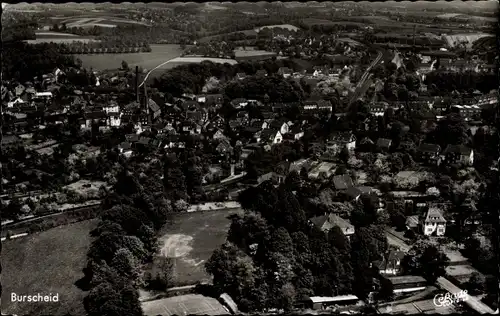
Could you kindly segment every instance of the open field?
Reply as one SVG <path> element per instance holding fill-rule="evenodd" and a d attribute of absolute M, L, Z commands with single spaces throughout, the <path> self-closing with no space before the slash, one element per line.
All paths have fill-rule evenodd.
<path fill-rule="evenodd" d="M 470 48 L 474 42 L 481 38 L 486 37 L 493 36 L 492 34 L 482 33 L 476 33 L 474 34 L 459 34 L 449 35 L 445 36 L 445 39 L 449 46 L 452 47 L 456 46 L 455 43 L 465 42 L 467 43 L 466 45 Z"/>
<path fill-rule="evenodd" d="M 105 187 L 109 188 L 109 184 L 108 186 L 107 183 L 100 181 L 93 181 L 82 179 L 78 181 L 65 186 L 64 188 L 65 188 L 72 191 L 83 194 L 96 194 L 98 193 L 101 186 L 105 186 Z"/>
<path fill-rule="evenodd" d="M 124 59 L 128 64 L 131 67 L 139 66 L 145 69 L 151 69 L 162 63 L 180 56 L 182 52 L 180 45 L 172 44 L 157 44 L 155 45 L 150 45 L 152 50 L 151 52 L 116 54 L 89 54 L 75 55 L 75 58 L 81 59 L 85 67 L 92 68 L 97 71 L 109 69 L 117 69 L 121 67 L 121 63 Z"/>
<path fill-rule="evenodd" d="M 205 261 L 209 259 L 215 249 L 225 242 L 230 221 L 227 217 L 232 214 L 241 214 L 244 212 L 240 209 L 197 212 L 179 214 L 174 217 L 172 221 L 165 226 L 159 239 L 162 255 L 167 257 L 174 258 L 174 283 L 181 284 L 193 284 L 199 281 L 210 281 L 210 278 L 205 271 L 204 266 Z"/>
<path fill-rule="evenodd" d="M 264 26 L 254 29 L 256 32 L 260 32 L 262 29 L 267 28 L 271 29 L 274 28 L 280 28 L 287 29 L 292 31 L 296 31 L 300 29 L 299 28 L 295 26 L 288 24 L 283 24 L 279 25 L 268 25 Z"/>
<path fill-rule="evenodd" d="M 101 16 L 95 14 L 93 15 L 84 15 L 75 17 L 61 18 L 62 17 L 52 18 L 58 23 L 65 23 L 68 28 L 75 27 L 79 27 L 86 28 L 95 26 L 106 27 L 114 27 L 122 25 L 124 26 L 133 24 L 138 25 L 143 25 L 148 26 L 147 23 L 122 18 L 114 16 L 105 15 Z"/>
<path fill-rule="evenodd" d="M 68 313 L 81 316 L 84 312 L 82 301 L 86 294 L 73 284 L 83 276 L 82 269 L 86 263 L 86 255 L 91 242 L 89 232 L 95 227 L 96 221 L 90 220 L 56 228 L 40 233 L 9 241 L 3 242 L 2 261 L 2 313 L 28 315 L 40 315 L 45 314 L 60 315 Z M 27 303 L 11 303 L 9 296 L 12 292 L 21 295 L 41 293 L 45 295 L 59 293 L 59 303 L 50 302 L 33 304 Z"/>
<path fill-rule="evenodd" d="M 143 311 L 146 316 L 161 315 L 167 316 L 176 315 L 228 315 L 230 314 L 217 299 L 194 294 L 190 294 L 188 295 L 176 296 L 142 303 L 142 307 Z"/>

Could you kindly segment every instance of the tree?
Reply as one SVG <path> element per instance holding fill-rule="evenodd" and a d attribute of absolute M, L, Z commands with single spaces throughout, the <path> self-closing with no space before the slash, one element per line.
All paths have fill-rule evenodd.
<path fill-rule="evenodd" d="M 137 292 L 131 285 L 125 285 L 121 287 L 115 287 L 111 284 L 107 283 L 102 283 L 91 290 L 84 300 L 84 305 L 88 316 L 117 316 L 121 315 L 142 316 L 143 314 L 140 304 Z"/>
<path fill-rule="evenodd" d="M 138 263 L 137 260 L 131 252 L 127 249 L 121 247 L 115 254 L 110 264 L 110 266 L 114 268 L 121 274 L 131 280 L 135 283 L 138 281 L 139 277 Z"/>
<path fill-rule="evenodd" d="M 380 280 L 380 288 L 376 295 L 376 300 L 388 301 L 392 300 L 394 296 L 394 287 L 392 283 L 386 278 L 382 277 L 378 280 Z"/>
<path fill-rule="evenodd" d="M 121 69 L 124 70 L 129 70 L 129 67 L 127 62 L 123 60 L 121 63 Z"/>
<path fill-rule="evenodd" d="M 153 270 L 145 272 L 145 284 L 147 288 L 152 290 L 163 291 L 169 287 L 173 282 L 173 277 L 174 267 L 172 258 L 168 258 L 161 256 L 163 257 L 156 257 L 154 260 Z"/>
<path fill-rule="evenodd" d="M 475 272 L 473 272 L 466 284 L 466 288 L 469 294 L 472 295 L 478 295 L 483 294 L 485 287 L 485 279 L 479 273 Z"/>
<path fill-rule="evenodd" d="M 430 284 L 435 283 L 438 278 L 445 275 L 446 271 L 445 269 L 450 259 L 443 253 L 439 251 L 437 247 L 433 245 L 416 244 L 404 258 L 402 262 L 402 266 L 405 273 L 410 274 L 422 275 Z"/>
<path fill-rule="evenodd" d="M 22 213 L 22 205 L 19 199 L 20 198 L 15 197 L 11 199 L 7 205 L 8 206 L 4 206 L 2 201 L 2 206 L 3 210 L 2 213 L 2 217 L 8 219 L 17 220 Z"/>

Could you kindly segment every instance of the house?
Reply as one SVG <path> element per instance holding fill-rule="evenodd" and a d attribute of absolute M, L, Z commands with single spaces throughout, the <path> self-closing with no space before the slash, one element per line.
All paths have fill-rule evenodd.
<path fill-rule="evenodd" d="M 356 137 L 351 133 L 353 132 L 345 132 L 341 133 L 338 133 L 332 136 L 327 144 L 327 151 L 335 155 L 340 153 L 344 148 L 350 151 L 354 150 L 356 146 Z"/>
<path fill-rule="evenodd" d="M 17 144 L 21 142 L 21 140 L 18 136 L 14 135 L 3 135 L 2 139 L 1 140 L 1 145 L 4 146 L 9 145 L 13 145 Z"/>
<path fill-rule="evenodd" d="M 118 148 L 119 152 L 127 157 L 127 158 L 131 156 L 132 152 L 133 153 L 131 144 L 127 141 L 123 142 L 118 146 Z"/>
<path fill-rule="evenodd" d="M 320 111 L 326 111 L 331 112 L 333 111 L 333 107 L 330 101 L 328 100 L 322 100 L 324 99 L 317 101 L 317 109 Z"/>
<path fill-rule="evenodd" d="M 356 187 L 348 187 L 345 192 L 345 195 L 352 199 L 353 200 L 358 201 L 361 196 L 365 195 L 369 195 L 373 192 L 373 188 L 365 186 L 358 186 Z"/>
<path fill-rule="evenodd" d="M 205 103 L 206 106 L 213 106 L 217 107 L 222 106 L 223 102 L 224 104 L 224 99 L 222 94 L 208 94 L 206 95 L 205 96 L 205 101 L 202 103 Z"/>
<path fill-rule="evenodd" d="M 234 301 L 227 293 L 224 293 L 220 295 L 219 299 L 222 304 L 233 314 L 238 314 L 239 312 L 237 304 Z"/>
<path fill-rule="evenodd" d="M 216 146 L 216 151 L 221 154 L 231 153 L 233 149 L 231 145 L 230 144 L 229 140 L 225 139 L 221 140 L 220 143 Z"/>
<path fill-rule="evenodd" d="M 292 74 L 292 70 L 290 68 L 286 67 L 280 67 L 278 70 L 278 74 L 281 76 L 283 76 L 283 78 L 287 78 L 291 76 Z"/>
<path fill-rule="evenodd" d="M 212 139 L 217 140 L 227 139 L 227 137 L 223 134 L 222 130 L 218 129 L 217 129 L 215 133 L 212 135 Z"/>
<path fill-rule="evenodd" d="M 398 275 L 401 271 L 401 262 L 405 256 L 405 252 L 395 250 L 391 250 L 383 256 L 382 260 L 379 260 L 372 263 L 372 267 L 377 269 L 381 275 L 394 275 L 392 276 Z"/>
<path fill-rule="evenodd" d="M 119 127 L 121 124 L 121 117 L 119 112 L 106 112 L 106 117 L 107 115 L 106 122 L 106 126 L 111 127 Z"/>
<path fill-rule="evenodd" d="M 283 175 L 276 172 L 270 172 L 260 176 L 257 180 L 257 183 L 260 184 L 263 182 L 271 180 L 271 181 L 275 183 L 280 184 L 284 182 L 286 177 Z"/>
<path fill-rule="evenodd" d="M 119 113 L 120 111 L 120 106 L 116 103 L 112 102 L 108 104 L 103 106 L 102 109 L 105 113 Z"/>
<path fill-rule="evenodd" d="M 179 148 L 185 148 L 185 141 L 179 136 L 181 135 L 167 135 L 166 139 L 163 142 L 163 146 L 165 149 L 170 148 L 168 149 Z"/>
<path fill-rule="evenodd" d="M 294 125 L 289 129 L 289 133 L 293 138 L 293 140 L 297 140 L 301 139 L 304 135 L 304 131 L 302 129 L 299 125 Z"/>
<path fill-rule="evenodd" d="M 442 159 L 441 163 L 452 164 L 460 163 L 467 165 L 473 165 L 474 161 L 474 150 L 463 145 L 448 145 L 444 151 L 442 155 Z"/>
<path fill-rule="evenodd" d="M 456 111 L 467 121 L 471 120 L 477 117 L 481 114 L 482 108 L 475 104 L 466 105 L 464 104 L 462 105 L 454 105 L 453 104 L 452 109 Z"/>
<path fill-rule="evenodd" d="M 244 73 L 237 73 L 236 75 L 236 79 L 239 80 L 245 79 L 246 78 L 246 74 Z"/>
<path fill-rule="evenodd" d="M 333 183 L 336 190 L 346 190 L 354 185 L 352 180 L 350 176 L 346 174 L 342 175 L 335 175 L 333 178 Z"/>
<path fill-rule="evenodd" d="M 423 223 L 423 229 L 424 235 L 429 236 L 434 234 L 438 236 L 442 236 L 445 234 L 446 226 L 446 221 L 439 209 L 431 207 L 428 211 L 425 219 Z"/>
<path fill-rule="evenodd" d="M 383 116 L 385 112 L 388 107 L 389 106 L 387 102 L 375 102 L 377 103 L 372 103 L 369 105 L 370 113 L 375 116 Z"/>
<path fill-rule="evenodd" d="M 390 148 L 392 144 L 392 140 L 384 138 L 379 138 L 377 141 L 377 145 L 376 143 L 377 148 L 383 151 L 388 151 Z"/>
<path fill-rule="evenodd" d="M 288 133 L 289 131 L 289 125 L 285 122 L 281 120 L 272 120 L 268 125 L 267 127 L 263 127 L 272 129 L 277 130 L 283 135 Z"/>
<path fill-rule="evenodd" d="M 91 112 L 88 112 L 84 114 L 84 124 L 81 125 L 81 128 L 91 128 L 93 124 L 99 124 L 97 125 L 102 126 L 106 125 L 106 123 L 107 117 L 105 112 L 101 111 L 95 111 Z"/>
<path fill-rule="evenodd" d="M 236 98 L 238 99 L 234 99 L 230 102 L 233 107 L 237 109 L 246 107 L 248 104 L 248 100 L 247 100 L 243 98 Z"/>
<path fill-rule="evenodd" d="M 321 230 L 326 233 L 334 227 L 337 226 L 339 227 L 345 236 L 349 238 L 351 236 L 355 233 L 355 229 L 353 225 L 350 224 L 350 222 L 334 214 L 325 215 L 314 217 L 309 220 L 311 224 L 315 225 L 317 227 Z"/>
<path fill-rule="evenodd" d="M 262 69 L 256 71 L 256 76 L 259 77 L 267 77 L 268 74 L 266 70 Z"/>
<path fill-rule="evenodd" d="M 290 163 L 288 172 L 296 171 L 298 174 L 304 167 L 307 171 L 310 167 L 310 163 L 309 159 L 302 158 L 304 159 L 300 159 L 291 163 Z"/>
<path fill-rule="evenodd" d="M 260 135 L 258 142 L 276 144 L 281 143 L 283 139 L 283 137 L 279 130 L 269 129 L 267 129 L 263 130 Z"/>
<path fill-rule="evenodd" d="M 318 103 L 317 101 L 309 100 L 310 101 L 305 101 L 303 105 L 303 110 L 306 111 L 317 110 L 318 108 Z"/>
<path fill-rule="evenodd" d="M 329 162 L 321 162 L 312 168 L 312 170 L 308 173 L 308 177 L 311 179 L 317 179 L 321 177 L 324 179 L 327 178 L 331 177 L 334 173 L 336 169 L 336 164 Z"/>
<path fill-rule="evenodd" d="M 411 292 L 420 291 L 425 289 L 427 285 L 427 281 L 423 277 L 419 276 L 414 276 L 407 275 L 403 276 L 392 276 L 384 277 L 393 284 L 394 293 L 398 293 Z"/>
<path fill-rule="evenodd" d="M 148 108 L 150 112 L 152 120 L 154 121 L 155 120 L 161 115 L 161 109 L 157 103 L 151 99 L 148 99 Z"/>
<path fill-rule="evenodd" d="M 420 222 L 419 217 L 418 215 L 412 215 L 407 217 L 406 222 L 405 224 L 408 230 L 418 231 Z"/>
<path fill-rule="evenodd" d="M 437 164 L 439 159 L 439 155 L 441 151 L 441 147 L 439 145 L 426 143 L 422 143 L 417 149 L 417 155 L 419 160 L 428 164 Z"/>

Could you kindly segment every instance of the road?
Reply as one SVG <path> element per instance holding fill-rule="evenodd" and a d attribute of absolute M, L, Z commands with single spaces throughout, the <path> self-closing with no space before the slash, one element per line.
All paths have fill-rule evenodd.
<path fill-rule="evenodd" d="M 148 72 L 145 77 L 143 81 L 140 83 L 139 88 L 142 87 L 147 80 L 150 74 L 157 69 L 163 66 L 172 61 L 173 60 L 168 60 L 170 61 L 167 61 L 158 65 L 154 68 L 149 71 Z"/>
<path fill-rule="evenodd" d="M 411 247 L 402 240 L 397 236 L 391 233 L 390 230 L 387 229 L 385 230 L 387 239 L 389 244 L 400 248 L 401 250 L 402 251 L 406 252 L 410 250 Z"/>
<path fill-rule="evenodd" d="M 362 75 L 350 100 L 348 104 L 348 107 L 355 101 L 363 95 L 367 90 L 368 89 L 371 82 L 367 79 L 371 79 L 372 74 L 370 74 L 371 69 L 374 67 L 382 60 L 383 54 L 380 50 L 377 56 L 375 59 L 365 71 L 363 75 Z"/>

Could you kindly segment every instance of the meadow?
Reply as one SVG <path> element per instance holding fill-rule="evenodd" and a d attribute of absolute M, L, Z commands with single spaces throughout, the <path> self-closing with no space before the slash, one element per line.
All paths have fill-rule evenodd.
<path fill-rule="evenodd" d="M 47 231 L 8 241 L 2 243 L 2 313 L 24 315 L 61 315 L 65 314 L 84 315 L 83 299 L 87 294 L 74 285 L 83 275 L 82 270 L 86 263 L 86 257 L 91 241 L 89 234 L 96 224 L 95 219 L 51 229 Z M 40 293 L 46 295 L 59 293 L 59 302 L 28 303 L 10 302 L 10 293 L 25 295 Z"/>
<path fill-rule="evenodd" d="M 95 70 L 100 71 L 110 69 L 116 69 L 122 66 L 121 65 L 122 61 L 126 61 L 130 67 L 138 66 L 147 69 L 151 69 L 162 63 L 180 56 L 182 52 L 180 45 L 172 44 L 157 44 L 151 46 L 152 51 L 150 52 L 115 54 L 89 54 L 75 55 L 75 58 L 81 59 L 85 67 L 91 67 Z"/>
<path fill-rule="evenodd" d="M 189 213 L 177 214 L 163 229 L 160 235 L 159 241 L 162 255 L 174 259 L 174 271 L 173 282 L 177 285 L 188 285 L 203 281 L 210 281 L 210 277 L 205 271 L 204 264 L 210 257 L 213 251 L 225 242 L 230 224 L 229 215 L 234 214 L 242 214 L 244 210 L 238 209 L 227 209 L 225 210 L 195 212 Z"/>
<path fill-rule="evenodd" d="M 117 16 L 107 15 L 102 15 L 95 13 L 91 15 L 84 15 L 73 17 L 55 17 L 51 19 L 56 23 L 65 23 L 67 27 L 82 27 L 84 28 L 96 26 L 107 27 L 126 26 L 131 24 L 140 25 L 144 25 L 148 26 L 148 24 L 146 23 L 123 18 Z"/>

